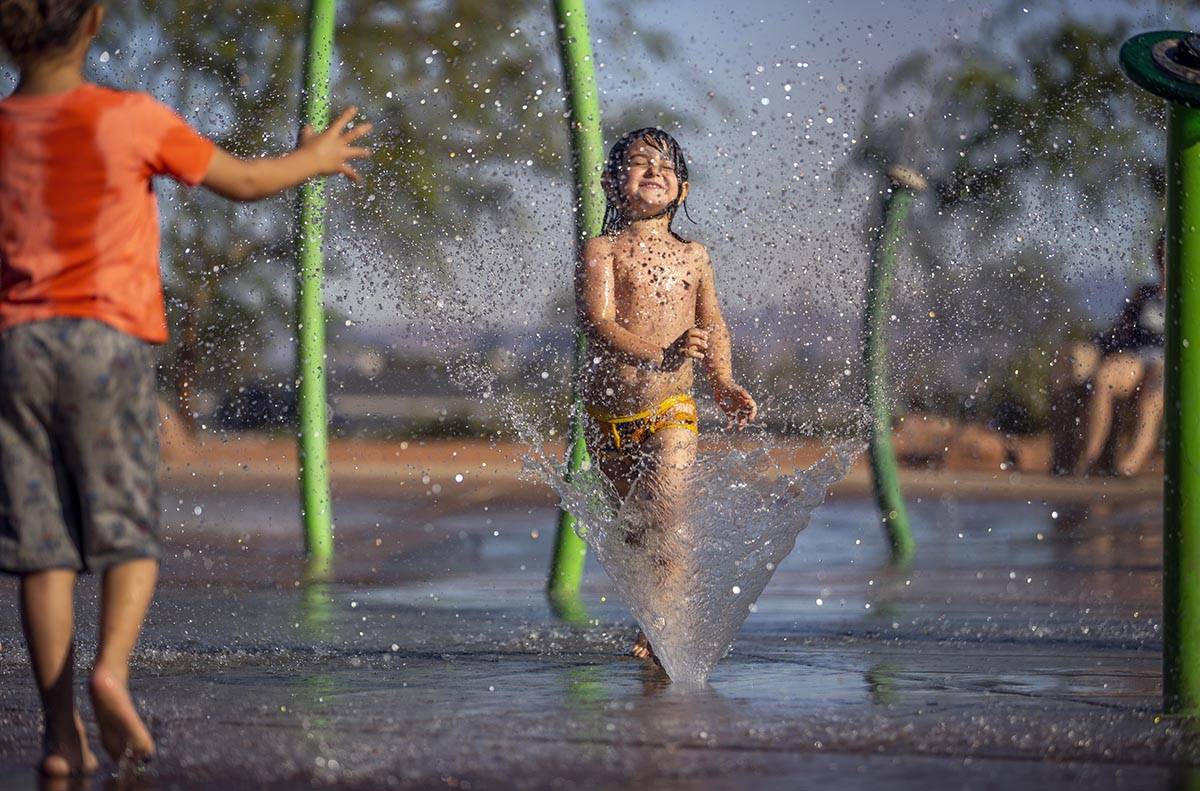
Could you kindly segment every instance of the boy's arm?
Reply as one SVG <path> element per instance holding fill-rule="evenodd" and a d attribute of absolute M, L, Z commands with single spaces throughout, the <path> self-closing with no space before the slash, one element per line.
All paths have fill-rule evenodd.
<path fill-rule="evenodd" d="M 758 407 L 749 392 L 734 381 L 732 370 L 731 338 L 720 308 L 716 292 L 714 271 L 708 256 L 704 251 L 700 281 L 697 293 L 697 325 L 709 332 L 709 349 L 704 358 L 705 369 L 717 403 L 730 419 L 730 427 L 735 426 L 740 430 L 757 416 Z"/>
<path fill-rule="evenodd" d="M 614 279 L 611 242 L 601 235 L 586 241 L 576 269 L 576 292 L 577 308 L 582 326 L 590 339 L 624 362 L 645 367 L 661 367 L 665 353 L 663 349 L 620 326 L 615 319 Z"/>
<path fill-rule="evenodd" d="M 371 131 L 373 125 L 365 123 L 346 129 L 358 111 L 350 106 L 324 132 L 317 134 L 307 126 L 301 132 L 300 144 L 296 150 L 283 156 L 246 160 L 239 159 L 219 148 L 215 150 L 203 183 L 208 188 L 224 197 L 239 201 L 252 201 L 261 199 L 295 186 L 315 176 L 341 173 L 356 183 L 360 181 L 359 173 L 348 163 L 352 160 L 369 156 L 369 149 L 355 146 L 356 141 Z"/>
<path fill-rule="evenodd" d="M 709 350 L 704 359 L 704 366 L 710 382 L 714 390 L 719 386 L 733 385 L 731 341 L 729 332 L 720 309 L 715 287 L 715 279 L 710 260 L 706 251 L 703 255 L 700 283 L 698 287 L 696 313 L 698 327 L 709 331 Z"/>

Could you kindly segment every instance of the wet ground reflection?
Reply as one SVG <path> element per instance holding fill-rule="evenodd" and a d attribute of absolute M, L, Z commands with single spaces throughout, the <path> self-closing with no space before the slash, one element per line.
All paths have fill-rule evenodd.
<path fill-rule="evenodd" d="M 341 526 L 340 583 L 306 588 L 283 561 L 285 545 L 260 537 L 236 544 L 237 525 L 185 525 L 167 544 L 174 555 L 135 664 L 136 690 L 160 739 L 161 759 L 141 783 L 144 788 L 365 788 L 463 784 L 525 788 L 622 784 L 632 775 L 654 780 L 655 788 L 794 787 L 798 778 L 835 787 L 961 785 L 1086 782 L 1099 787 L 1175 787 L 1187 777 L 1169 767 L 1198 760 L 1197 741 L 1177 723 L 1159 719 L 1159 527 L 1153 508 L 1128 504 L 1068 525 L 1052 504 L 970 504 L 941 499 L 913 509 L 921 550 L 917 567 L 901 575 L 880 570 L 886 552 L 869 502 L 843 501 L 822 508 L 768 588 L 706 690 L 682 691 L 644 663 L 624 657 L 635 627 L 601 575 L 591 568 L 582 596 L 595 627 L 575 628 L 553 618 L 542 594 L 549 546 L 533 532 L 553 523 L 552 510 L 512 506 L 436 514 L 401 508 L 384 528 L 376 504 L 358 503 Z M 36 701 L 26 674 L 10 584 L 0 589 L 8 616 L 0 620 L 0 790 L 34 788 Z M 94 618 L 89 587 L 80 622 Z M 88 657 L 93 637 L 83 634 L 79 656 Z"/>

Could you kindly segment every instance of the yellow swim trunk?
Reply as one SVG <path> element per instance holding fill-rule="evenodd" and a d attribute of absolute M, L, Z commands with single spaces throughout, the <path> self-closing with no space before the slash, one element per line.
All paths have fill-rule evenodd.
<path fill-rule="evenodd" d="M 605 436 L 607 447 L 596 449 L 611 452 L 630 452 L 658 431 L 670 428 L 682 428 L 698 434 L 698 420 L 696 402 L 690 394 L 679 394 L 666 399 L 657 406 L 632 415 L 618 416 L 590 406 L 586 410 Z"/>

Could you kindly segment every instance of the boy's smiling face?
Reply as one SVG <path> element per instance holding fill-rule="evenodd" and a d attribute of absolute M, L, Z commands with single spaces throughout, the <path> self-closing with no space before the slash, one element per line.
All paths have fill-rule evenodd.
<path fill-rule="evenodd" d="M 617 187 L 622 202 L 631 219 L 642 219 L 662 215 L 677 199 L 681 203 L 686 196 L 688 188 L 687 182 L 680 183 L 672 160 L 669 154 L 644 139 L 637 141 L 629 148 Z"/>

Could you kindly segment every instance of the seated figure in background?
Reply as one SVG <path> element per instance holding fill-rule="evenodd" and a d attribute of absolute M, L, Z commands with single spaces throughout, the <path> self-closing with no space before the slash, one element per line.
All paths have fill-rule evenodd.
<path fill-rule="evenodd" d="M 1160 236 L 1155 255 L 1159 282 L 1143 284 L 1128 299 L 1115 325 L 1084 343 L 1076 343 L 1059 356 L 1052 371 L 1053 437 L 1052 472 L 1057 475 L 1078 474 L 1083 475 L 1099 472 L 1103 454 L 1109 446 L 1117 405 L 1132 402 L 1134 418 L 1133 437 L 1114 454 L 1109 472 L 1124 476 L 1136 476 L 1156 449 L 1164 406 L 1163 395 L 1165 310 L 1164 241 Z"/>

